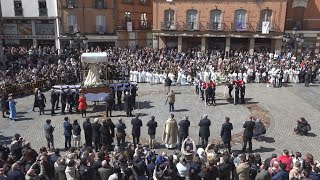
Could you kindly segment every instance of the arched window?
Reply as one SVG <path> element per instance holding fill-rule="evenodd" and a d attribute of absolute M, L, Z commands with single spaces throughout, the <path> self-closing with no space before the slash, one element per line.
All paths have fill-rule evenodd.
<path fill-rule="evenodd" d="M 264 9 L 260 11 L 260 22 L 271 22 L 272 20 L 272 10 L 268 9 Z"/>
<path fill-rule="evenodd" d="M 169 24 L 174 24 L 174 15 L 175 11 L 171 9 L 168 9 L 164 11 L 164 17 L 165 15 L 164 20 L 166 24 L 168 23 Z"/>
<path fill-rule="evenodd" d="M 240 9 L 235 11 L 234 24 L 236 30 L 244 30 L 246 27 L 246 10 Z"/>
<path fill-rule="evenodd" d="M 221 16 L 222 16 L 221 10 L 214 9 L 216 10 L 211 10 L 210 15 L 210 28 L 214 30 L 219 30 L 221 27 L 221 18 L 222 20 Z"/>
<path fill-rule="evenodd" d="M 142 13 L 141 16 L 140 20 L 141 18 L 141 25 L 143 26 L 147 26 L 147 14 L 146 13 Z"/>
<path fill-rule="evenodd" d="M 191 30 L 197 29 L 197 17 L 198 15 L 197 10 L 193 10 L 193 9 L 191 10 L 187 10 L 187 15 L 186 13 L 187 17 L 186 21 L 187 27 L 190 31 Z"/>

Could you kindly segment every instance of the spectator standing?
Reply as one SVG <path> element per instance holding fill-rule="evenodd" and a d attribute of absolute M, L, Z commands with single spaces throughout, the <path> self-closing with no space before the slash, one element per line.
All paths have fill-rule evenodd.
<path fill-rule="evenodd" d="M 86 111 L 87 107 L 86 98 L 84 94 L 82 93 L 81 92 L 78 100 L 79 105 L 78 106 L 78 110 L 81 111 L 82 117 L 86 117 Z"/>
<path fill-rule="evenodd" d="M 170 88 L 172 83 L 171 79 L 168 77 L 168 74 L 165 80 L 165 93 L 168 94 L 170 92 Z"/>
<path fill-rule="evenodd" d="M 168 102 L 169 106 L 169 112 L 173 112 L 174 110 L 175 96 L 175 94 L 172 89 L 171 92 L 167 95 L 167 99 L 166 102 Z"/>
<path fill-rule="evenodd" d="M 98 152 L 100 147 L 100 132 L 101 124 L 99 123 L 99 119 L 97 118 L 95 118 L 94 121 L 91 126 L 92 126 L 92 143 L 94 144 L 94 148 L 96 152 Z"/>
<path fill-rule="evenodd" d="M 50 150 L 51 144 L 53 149 L 54 147 L 54 143 L 53 132 L 55 128 L 52 126 L 51 125 L 51 121 L 50 119 L 46 120 L 46 124 L 44 125 L 45 137 L 47 141 L 47 145 Z"/>
<path fill-rule="evenodd" d="M 155 117 L 153 116 L 151 116 L 151 120 L 147 122 L 148 130 L 148 135 L 150 136 L 149 143 L 149 148 L 151 149 L 155 149 L 155 137 L 156 133 L 157 123 L 155 120 Z"/>
<path fill-rule="evenodd" d="M 9 115 L 10 120 L 15 120 L 16 116 L 16 103 L 13 98 L 12 96 L 9 96 L 8 100 L 9 102 L 9 107 L 10 117 Z"/>
<path fill-rule="evenodd" d="M 248 151 L 251 152 L 252 152 L 252 145 L 253 131 L 255 126 L 255 122 L 254 122 L 252 117 L 250 116 L 247 120 L 243 125 L 244 130 L 243 135 L 243 146 L 242 151 L 245 152 L 246 152 L 247 148 L 247 144 L 249 144 L 249 148 Z"/>
<path fill-rule="evenodd" d="M 203 117 L 198 124 L 199 127 L 200 125 L 199 135 L 201 139 L 201 145 L 204 150 L 206 148 L 208 143 L 208 139 L 210 136 L 210 131 L 209 127 L 211 126 L 211 121 L 212 120 L 208 119 L 208 115 L 206 114 L 205 113 Z"/>
<path fill-rule="evenodd" d="M 141 131 L 142 123 L 141 119 L 139 119 L 139 114 L 137 114 L 136 117 L 131 120 L 132 128 L 132 132 L 133 140 L 134 148 L 136 148 L 139 143 Z"/>
<path fill-rule="evenodd" d="M 93 134 L 92 130 L 92 126 L 89 118 L 88 117 L 84 123 L 83 121 L 83 128 L 85 136 L 85 142 L 86 146 L 92 146 L 92 134 Z"/>
<path fill-rule="evenodd" d="M 282 163 L 286 165 L 286 169 L 284 169 L 288 172 L 290 171 L 292 163 L 292 157 L 290 155 L 288 150 L 286 149 L 282 152 L 284 153 L 280 156 L 279 156 L 278 160 Z"/>
<path fill-rule="evenodd" d="M 65 117 L 64 120 L 65 122 L 63 124 L 64 131 L 65 141 L 65 150 L 69 149 L 71 146 L 71 142 L 72 130 L 72 126 L 69 122 L 69 118 L 67 117 Z"/>
<path fill-rule="evenodd" d="M 227 149 L 230 154 L 231 152 L 231 143 L 230 145 L 231 139 L 231 131 L 233 130 L 233 126 L 231 122 L 230 124 L 230 119 L 231 118 L 227 117 L 225 118 L 225 122 L 222 126 L 221 130 L 220 135 L 224 144 L 224 148 L 226 148 Z"/>
<path fill-rule="evenodd" d="M 164 126 L 163 139 L 165 143 L 166 148 L 171 149 L 176 147 L 176 145 L 178 137 L 178 126 L 173 114 L 171 114 L 169 119 L 165 122 Z"/>
<path fill-rule="evenodd" d="M 77 120 L 74 120 L 72 127 L 73 133 L 73 139 L 74 147 L 77 147 L 75 148 L 80 149 L 81 133 L 81 129 L 80 125 L 79 125 Z"/>
<path fill-rule="evenodd" d="M 110 165 L 108 161 L 104 160 L 102 162 L 102 168 L 101 166 L 98 170 L 101 180 L 107 180 L 113 172 L 112 167 L 110 167 Z"/>
<path fill-rule="evenodd" d="M 190 121 L 188 120 L 188 116 L 186 116 L 178 123 L 179 127 L 179 133 L 178 131 L 179 142 L 178 146 L 180 146 L 177 148 L 181 149 L 182 143 L 184 140 L 185 139 L 189 136 L 189 131 Z"/>
<path fill-rule="evenodd" d="M 45 105 L 46 103 L 46 99 L 43 93 L 39 90 L 38 91 L 38 99 L 39 111 L 39 115 L 44 114 Z"/>
<path fill-rule="evenodd" d="M 126 125 L 123 123 L 122 118 L 119 118 L 118 122 L 115 126 L 117 131 L 116 130 L 117 144 L 121 149 L 124 149 L 125 147 L 125 139 L 126 135 L 125 128 L 126 130 Z"/>

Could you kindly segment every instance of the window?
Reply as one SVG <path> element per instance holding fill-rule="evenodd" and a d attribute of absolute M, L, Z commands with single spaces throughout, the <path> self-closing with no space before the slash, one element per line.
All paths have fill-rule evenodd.
<path fill-rule="evenodd" d="M 214 30 L 219 30 L 221 27 L 221 10 L 212 10 L 210 13 L 210 28 Z"/>
<path fill-rule="evenodd" d="M 74 33 L 78 31 L 77 26 L 77 17 L 75 15 L 71 14 L 69 14 L 67 18 L 68 28 L 68 32 L 70 33 Z"/>
<path fill-rule="evenodd" d="M 236 10 L 235 13 L 235 17 L 234 22 L 235 30 L 244 30 L 246 27 L 246 11 L 241 9 L 242 10 Z"/>
<path fill-rule="evenodd" d="M 99 16 L 96 16 L 96 23 L 97 29 L 96 29 L 99 34 L 104 34 L 105 32 L 105 16 L 101 15 L 97 15 Z"/>
<path fill-rule="evenodd" d="M 131 20 L 131 12 L 125 12 L 125 21 L 130 22 Z"/>
<path fill-rule="evenodd" d="M 197 29 L 197 10 L 188 10 L 187 13 L 187 17 L 186 21 L 187 27 L 188 30 L 192 30 Z"/>
<path fill-rule="evenodd" d="M 15 16 L 23 16 L 23 12 L 22 5 L 21 1 L 14 1 L 14 4 Z"/>
<path fill-rule="evenodd" d="M 104 8 L 104 0 L 95 0 L 95 6 L 97 9 L 101 9 Z"/>
<path fill-rule="evenodd" d="M 42 0 L 38 2 L 39 8 L 39 16 L 47 16 L 48 15 L 47 12 L 47 8 L 46 1 Z"/>
<path fill-rule="evenodd" d="M 129 4 L 133 3 L 133 0 L 123 0 L 123 3 Z"/>
<path fill-rule="evenodd" d="M 66 0 L 66 7 L 69 8 L 74 8 L 75 6 L 75 0 Z"/>
<path fill-rule="evenodd" d="M 260 14 L 260 22 L 271 22 L 272 16 L 272 10 L 268 9 L 265 9 L 261 11 Z"/>
<path fill-rule="evenodd" d="M 165 10 L 164 13 L 165 17 L 164 18 L 165 23 L 170 25 L 174 24 L 174 12 L 175 14 L 174 10 L 168 9 L 170 10 Z"/>
<path fill-rule="evenodd" d="M 146 13 L 142 13 L 141 16 L 140 20 L 141 18 L 141 26 L 147 26 L 147 14 Z"/>
<path fill-rule="evenodd" d="M 140 4 L 145 5 L 148 3 L 148 0 L 140 0 Z"/>

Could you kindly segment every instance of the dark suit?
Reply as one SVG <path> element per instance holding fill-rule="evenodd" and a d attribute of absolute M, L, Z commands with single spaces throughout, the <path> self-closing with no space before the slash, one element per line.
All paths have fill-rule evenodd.
<path fill-rule="evenodd" d="M 117 92 L 117 100 L 118 110 L 122 110 L 121 101 L 122 95 L 122 91 L 119 90 L 115 92 Z"/>
<path fill-rule="evenodd" d="M 54 109 L 55 111 L 55 106 L 57 99 L 56 100 L 57 97 L 56 92 L 52 91 L 51 92 L 51 101 L 50 99 L 51 105 L 51 116 L 52 116 L 55 114 Z"/>
<path fill-rule="evenodd" d="M 61 95 L 61 106 L 62 104 L 61 109 L 61 114 L 65 114 L 65 110 L 67 98 L 67 96 L 66 92 L 62 92 Z"/>
<path fill-rule="evenodd" d="M 245 98 L 244 100 L 245 94 L 245 88 L 246 88 L 244 84 L 240 87 L 240 94 L 241 102 L 239 103 L 244 104 L 245 104 Z"/>
<path fill-rule="evenodd" d="M 131 117 L 132 115 L 132 96 L 130 95 L 125 95 L 124 98 L 124 106 L 126 111 L 126 115 L 127 117 Z"/>
<path fill-rule="evenodd" d="M 117 130 L 117 135 L 116 133 L 117 139 L 117 145 L 122 148 L 124 148 L 125 144 L 125 140 L 126 132 L 125 133 L 126 126 L 125 124 L 121 122 L 120 124 L 120 122 L 115 125 L 115 126 Z"/>
<path fill-rule="evenodd" d="M 205 149 L 208 143 L 208 139 L 210 136 L 210 131 L 209 126 L 211 126 L 211 121 L 209 119 L 205 118 L 206 119 L 201 119 L 199 123 L 198 122 L 198 126 L 200 126 L 199 136 L 201 137 L 201 141 L 202 147 L 203 148 Z"/>
<path fill-rule="evenodd" d="M 183 140 L 189 136 L 189 131 L 190 121 L 188 120 L 181 120 L 178 125 L 180 126 L 179 131 L 178 129 L 179 145 L 179 149 L 181 149 L 182 144 Z"/>
<path fill-rule="evenodd" d="M 67 149 L 71 147 L 71 140 L 72 130 L 72 126 L 69 122 L 65 121 L 63 124 L 64 129 L 65 143 L 65 148 Z"/>
<path fill-rule="evenodd" d="M 96 152 L 99 150 L 100 138 L 100 132 L 99 132 L 101 125 L 99 122 L 96 122 L 91 124 L 92 130 L 92 142 L 94 143 L 94 147 Z"/>
<path fill-rule="evenodd" d="M 255 122 L 251 120 L 244 122 L 243 128 L 245 128 L 243 134 L 243 149 L 241 150 L 246 151 L 247 145 L 248 142 L 249 144 L 249 152 L 253 151 L 252 150 L 252 143 L 253 131 L 255 126 Z"/>
<path fill-rule="evenodd" d="M 92 146 L 92 130 L 91 123 L 86 121 L 83 123 L 83 127 L 85 135 L 85 140 L 86 146 Z"/>
<path fill-rule="evenodd" d="M 47 144 L 50 149 L 51 146 L 50 145 L 51 143 L 54 148 L 53 134 L 54 128 L 54 127 L 49 124 L 45 123 L 47 124 L 44 125 L 45 137 L 47 140 Z"/>
<path fill-rule="evenodd" d="M 136 144 L 139 144 L 139 140 L 141 132 L 142 121 L 138 118 L 134 118 L 131 120 L 132 128 L 132 133 L 134 146 L 136 149 Z"/>
<path fill-rule="evenodd" d="M 231 139 L 231 131 L 233 130 L 233 126 L 232 123 L 228 122 L 225 122 L 222 126 L 220 134 L 221 137 L 225 147 L 226 148 L 228 149 L 229 153 L 231 153 L 231 147 L 230 143 Z"/>

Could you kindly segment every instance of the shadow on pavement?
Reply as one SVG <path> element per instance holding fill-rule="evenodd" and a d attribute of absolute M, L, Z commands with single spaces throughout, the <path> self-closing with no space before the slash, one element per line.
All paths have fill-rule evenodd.
<path fill-rule="evenodd" d="M 10 144 L 12 141 L 12 136 L 6 136 L 0 135 L 0 143 L 3 144 Z"/>
<path fill-rule="evenodd" d="M 310 137 L 317 137 L 317 135 L 313 133 L 308 133 L 307 136 Z"/>
<path fill-rule="evenodd" d="M 273 137 L 269 137 L 263 136 L 261 137 L 259 137 L 259 141 L 262 142 L 270 143 L 274 143 L 275 141 Z"/>
<path fill-rule="evenodd" d="M 187 109 L 176 109 L 178 110 L 174 110 L 174 112 L 185 112 L 190 110 Z"/>
<path fill-rule="evenodd" d="M 153 107 L 155 107 L 150 104 L 153 102 L 148 101 L 145 101 L 141 102 L 137 102 L 139 103 L 138 106 L 139 108 L 137 109 L 148 109 Z"/>
<path fill-rule="evenodd" d="M 254 153 L 262 153 L 271 152 L 275 151 L 275 148 L 269 148 L 260 146 L 260 148 L 258 149 L 253 150 Z"/>

